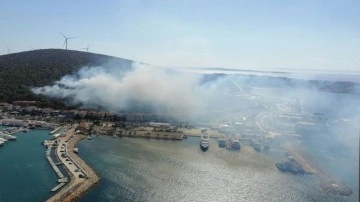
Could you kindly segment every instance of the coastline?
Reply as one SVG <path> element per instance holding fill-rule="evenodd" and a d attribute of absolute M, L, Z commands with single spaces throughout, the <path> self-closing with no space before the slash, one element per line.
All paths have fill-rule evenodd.
<path fill-rule="evenodd" d="M 71 177 L 70 183 L 68 184 L 62 189 L 46 201 L 50 202 L 63 201 L 65 202 L 70 201 L 74 201 L 78 199 L 88 190 L 97 183 L 100 179 L 92 168 L 85 163 L 74 151 L 75 145 L 80 141 L 87 137 L 81 134 L 74 135 L 74 130 L 69 130 L 65 137 L 61 138 L 61 141 L 68 140 L 67 146 L 66 147 L 66 151 L 69 157 L 77 166 L 81 168 L 82 172 L 86 174 L 87 178 L 79 178 L 79 176 L 75 176 L 69 169 L 69 168 L 65 166 L 68 173 Z"/>

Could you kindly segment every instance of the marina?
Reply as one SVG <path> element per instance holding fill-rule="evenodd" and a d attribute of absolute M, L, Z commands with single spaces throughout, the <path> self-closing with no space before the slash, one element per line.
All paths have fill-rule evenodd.
<path fill-rule="evenodd" d="M 9 142 L 0 148 L 0 188 L 0 201 L 27 201 L 30 199 L 33 201 L 46 201 L 52 194 L 51 189 L 56 186 L 58 177 L 53 170 L 45 156 L 45 152 L 44 147 L 41 146 L 41 142 L 47 139 L 49 131 L 43 130 L 31 130 L 26 133 L 21 132 L 12 135 L 17 137 L 17 142 Z M 2 131 L 4 128 L 0 126 Z"/>

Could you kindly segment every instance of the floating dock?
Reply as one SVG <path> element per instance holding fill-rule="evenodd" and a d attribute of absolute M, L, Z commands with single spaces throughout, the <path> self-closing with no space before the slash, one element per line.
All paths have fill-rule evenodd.
<path fill-rule="evenodd" d="M 58 127 L 56 128 L 48 134 L 53 135 L 62 129 L 62 127 Z"/>
<path fill-rule="evenodd" d="M 51 192 L 55 192 L 65 185 L 66 183 L 63 182 L 63 183 L 58 184 L 57 186 L 52 189 L 51 188 Z"/>
<path fill-rule="evenodd" d="M 67 177 L 65 177 L 57 166 L 58 165 L 62 164 L 61 162 L 55 163 L 51 157 L 51 151 L 53 147 L 53 142 L 47 142 L 47 146 L 48 146 L 46 153 L 46 157 L 52 167 L 54 171 L 57 175 L 59 179 L 57 181 L 61 183 L 59 184 L 50 191 L 54 192 L 57 191 L 59 189 L 67 183 L 68 181 Z"/>

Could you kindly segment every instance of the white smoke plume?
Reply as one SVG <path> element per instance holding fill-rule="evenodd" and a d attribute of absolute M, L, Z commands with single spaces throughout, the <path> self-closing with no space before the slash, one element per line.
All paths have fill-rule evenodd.
<path fill-rule="evenodd" d="M 190 116 L 200 110 L 201 102 L 201 96 L 199 96 L 196 87 L 200 77 L 193 74 L 176 72 L 176 74 L 163 68 L 159 68 L 137 63 L 133 63 L 130 71 L 112 67 L 108 68 L 100 67 L 82 67 L 76 74 L 64 76 L 61 80 L 56 82 L 54 85 L 37 88 L 32 89 L 34 93 L 46 95 L 55 98 L 67 98 L 73 104 L 79 104 L 83 107 L 99 107 L 113 111 L 127 110 L 130 105 L 136 103 L 144 104 L 163 112 L 178 114 Z"/>

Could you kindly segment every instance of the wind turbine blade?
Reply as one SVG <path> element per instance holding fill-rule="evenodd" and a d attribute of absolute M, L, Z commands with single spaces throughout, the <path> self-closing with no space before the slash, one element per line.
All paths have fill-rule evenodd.
<path fill-rule="evenodd" d="M 65 39 L 66 37 L 63 33 L 59 32 Z"/>
<path fill-rule="evenodd" d="M 69 37 L 66 39 L 72 39 L 77 37 Z"/>
<path fill-rule="evenodd" d="M 66 40 L 65 38 L 63 45 L 63 47 L 66 43 Z"/>

